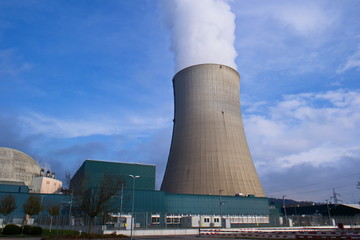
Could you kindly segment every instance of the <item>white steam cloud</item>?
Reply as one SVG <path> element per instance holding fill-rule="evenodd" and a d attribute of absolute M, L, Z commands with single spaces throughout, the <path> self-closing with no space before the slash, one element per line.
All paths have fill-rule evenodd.
<path fill-rule="evenodd" d="M 237 69 L 235 62 L 237 53 L 234 47 L 235 35 L 235 15 L 231 12 L 231 8 L 228 0 L 175 0 L 173 1 L 164 1 L 167 13 L 167 21 L 172 33 L 172 50 L 175 54 L 176 70 L 178 71 L 192 65 L 206 63 L 214 63 L 223 64 L 231 67 Z"/>

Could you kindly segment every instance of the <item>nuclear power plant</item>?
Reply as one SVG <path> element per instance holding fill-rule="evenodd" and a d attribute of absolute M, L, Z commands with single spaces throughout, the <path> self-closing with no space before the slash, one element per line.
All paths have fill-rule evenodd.
<path fill-rule="evenodd" d="M 32 182 L 29 186 L 0 184 L 0 198 L 10 192 L 21 202 L 25 202 L 28 194 L 38 194 L 43 201 L 61 206 L 63 202 L 70 203 L 69 207 L 63 206 L 62 214 L 80 224 L 85 216 L 74 216 L 80 205 L 73 201 L 73 194 L 79 186 L 92 190 L 94 195 L 106 176 L 111 175 L 123 180 L 121 189 L 108 204 L 111 205 L 113 222 L 109 226 L 112 232 L 128 231 L 134 220 L 134 229 L 139 227 L 192 228 L 209 227 L 266 226 L 279 224 L 279 220 L 269 217 L 278 214 L 276 208 L 270 209 L 268 200 L 265 196 L 254 166 L 247 143 L 243 126 L 240 108 L 240 77 L 236 70 L 224 65 L 216 64 L 202 64 L 189 67 L 178 72 L 173 79 L 175 102 L 174 127 L 168 162 L 160 191 L 155 189 L 156 165 L 114 162 L 87 159 L 72 177 L 69 189 L 60 194 L 56 191 L 49 191 L 41 186 L 54 185 L 50 178 L 44 179 L 43 171 L 37 174 L 39 167 L 32 174 Z M 4 161 L 11 155 L 0 151 L 0 160 Z M 23 214 L 20 207 L 14 214 Z M 45 210 L 41 215 L 48 215 Z"/>
<path fill-rule="evenodd" d="M 216 64 L 200 64 L 183 69 L 174 76 L 173 81 L 175 104 L 173 134 L 169 156 L 161 190 L 169 193 L 215 195 L 254 195 L 258 197 L 265 197 L 264 193 L 251 157 L 244 130 L 240 108 L 240 77 L 237 71 L 227 66 Z"/>
<path fill-rule="evenodd" d="M 280 224 L 278 209 L 266 198 L 255 169 L 246 139 L 240 109 L 240 77 L 236 70 L 220 64 L 202 64 L 186 68 L 178 72 L 173 79 L 173 85 L 175 100 L 175 108 L 173 134 L 166 170 L 160 191 L 155 188 L 156 166 L 147 164 L 104 161 L 92 159 L 86 159 L 70 180 L 70 186 L 60 192 L 62 185 L 49 170 L 45 173 L 31 157 L 6 148 L 0 148 L 0 161 L 6 168 L 0 174 L 0 200 L 9 194 L 14 195 L 19 207 L 27 201 L 28 196 L 37 195 L 45 205 L 60 206 L 62 215 L 69 224 L 82 228 L 87 217 L 76 198 L 80 197 L 82 192 L 91 192 L 91 199 L 101 198 L 101 185 L 108 176 L 115 177 L 122 182 L 120 188 L 106 203 L 112 220 L 107 222 L 105 233 L 129 234 L 129 230 L 155 228 L 176 229 L 176 233 L 181 228 L 217 228 L 275 226 Z M 13 211 L 12 216 L 24 215 L 21 207 Z M 39 215 L 43 217 L 50 214 L 44 209 Z M 190 234 L 183 230 L 180 234 Z"/>

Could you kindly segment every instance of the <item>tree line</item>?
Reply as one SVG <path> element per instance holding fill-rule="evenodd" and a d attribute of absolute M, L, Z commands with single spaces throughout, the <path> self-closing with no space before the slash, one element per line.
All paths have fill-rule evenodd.
<path fill-rule="evenodd" d="M 63 193 L 71 194 L 74 202 L 79 210 L 85 215 L 89 216 L 90 222 L 88 232 L 93 233 L 93 226 L 95 218 L 101 214 L 106 214 L 114 210 L 115 206 L 114 202 L 114 198 L 119 192 L 123 186 L 124 182 L 120 177 L 116 175 L 105 174 L 99 184 L 95 185 L 91 185 L 87 179 L 83 179 L 80 181 L 73 181 L 71 185 L 69 180 L 66 187 L 68 188 Z M 41 198 L 37 195 L 30 193 L 28 198 L 22 207 L 23 212 L 30 218 L 35 215 L 38 215 L 43 209 Z M 13 195 L 9 194 L 0 198 L 0 213 L 5 217 L 4 222 L 6 223 L 7 216 L 13 212 L 17 208 L 15 198 Z M 59 205 L 50 205 L 45 208 L 51 217 L 58 216 L 61 210 Z M 67 173 L 69 179 L 70 181 L 70 174 Z"/>
<path fill-rule="evenodd" d="M 41 200 L 39 196 L 30 194 L 30 195 L 24 203 L 22 207 L 24 213 L 31 217 L 35 215 L 37 215 L 43 210 L 42 207 Z M 1 213 L 4 217 L 5 222 L 6 224 L 7 216 L 10 214 L 17 208 L 16 203 L 15 197 L 13 195 L 9 194 L 8 195 L 2 196 L 0 200 L 0 215 Z M 47 209 L 48 213 L 52 216 L 60 215 L 59 214 L 60 210 L 60 206 L 48 206 Z"/>

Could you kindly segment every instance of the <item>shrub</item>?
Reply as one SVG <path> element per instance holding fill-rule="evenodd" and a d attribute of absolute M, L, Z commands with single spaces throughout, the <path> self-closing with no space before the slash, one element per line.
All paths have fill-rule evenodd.
<path fill-rule="evenodd" d="M 4 234 L 2 235 L 13 235 L 20 234 L 21 232 L 21 227 L 18 226 L 14 224 L 9 224 L 5 226 L 2 233 Z"/>
<path fill-rule="evenodd" d="M 24 224 L 22 231 L 23 234 L 26 235 L 31 235 L 32 227 L 33 226 L 25 225 Z"/>
<path fill-rule="evenodd" d="M 43 231 L 43 229 L 39 226 L 33 226 L 31 229 L 31 235 L 41 235 Z"/>

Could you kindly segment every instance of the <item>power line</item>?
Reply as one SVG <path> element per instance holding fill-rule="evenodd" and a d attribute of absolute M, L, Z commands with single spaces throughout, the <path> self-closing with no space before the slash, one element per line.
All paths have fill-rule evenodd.
<path fill-rule="evenodd" d="M 306 198 L 302 198 L 301 196 L 297 196 L 303 194 L 316 192 L 318 193 L 323 192 L 325 192 L 321 194 L 324 195 L 323 197 L 324 198 L 328 198 L 328 197 L 333 195 L 333 193 L 331 193 L 331 190 L 334 188 L 329 187 L 323 188 L 313 189 L 308 191 L 294 192 L 289 193 L 289 192 L 286 193 L 288 197 L 289 196 L 296 196 L 296 199 L 299 200 L 304 199 L 302 200 L 307 200 L 309 201 L 308 197 Z M 268 193 L 268 197 L 279 198 L 279 199 L 282 197 L 278 194 Z M 337 186 L 337 188 L 342 188 L 342 189 L 350 187 L 355 187 L 353 186 L 344 185 L 342 186 Z M 327 196 L 326 197 L 325 194 L 327 195 Z M 330 194 L 328 195 L 326 194 Z"/>
<path fill-rule="evenodd" d="M 304 185 L 296 186 L 289 188 L 281 189 L 283 190 L 272 191 L 272 194 L 277 193 L 281 193 L 285 191 L 290 190 L 299 189 L 307 187 L 319 185 L 324 183 L 323 182 L 319 182 L 317 183 L 308 184 Z M 340 186 L 339 185 L 335 185 L 335 187 L 340 188 L 351 187 L 355 187 L 356 185 L 356 183 L 354 183 L 354 186 L 348 184 Z M 347 179 L 351 176 L 360 175 L 360 173 L 355 173 L 353 174 L 349 174 L 345 177 L 343 177 L 343 179 Z M 319 188 L 321 189 L 313 190 L 315 191 L 323 189 L 324 188 Z M 338 179 L 340 178 L 335 178 Z"/>

